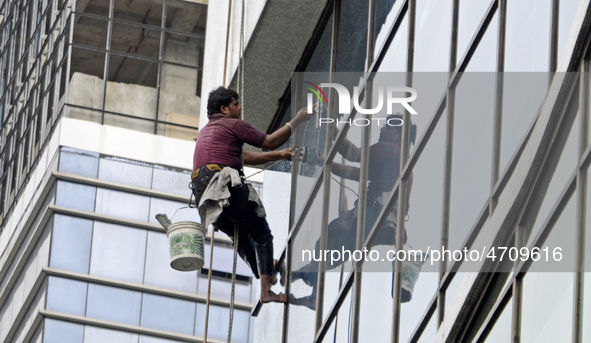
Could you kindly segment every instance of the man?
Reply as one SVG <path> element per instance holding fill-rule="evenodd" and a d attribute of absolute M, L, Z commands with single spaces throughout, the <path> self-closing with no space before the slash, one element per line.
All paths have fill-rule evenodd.
<path fill-rule="evenodd" d="M 287 302 L 287 297 L 284 293 L 276 294 L 270 289 L 277 281 L 273 257 L 273 238 L 264 214 L 264 210 L 253 188 L 246 185 L 240 180 L 238 175 L 243 176 L 242 171 L 243 163 L 255 165 L 273 161 L 291 158 L 291 148 L 278 151 L 256 152 L 242 151 L 242 145 L 246 143 L 267 150 L 274 150 L 286 142 L 290 137 L 293 129 L 303 122 L 309 120 L 311 116 L 303 109 L 299 111 L 295 118 L 272 134 L 268 135 L 256 129 L 240 118 L 241 107 L 238 101 L 239 97 L 235 91 L 220 87 L 209 94 L 207 109 L 209 121 L 199 132 L 194 153 L 192 183 L 193 190 L 202 220 L 203 226 L 212 223 L 215 228 L 227 234 L 234 241 L 238 238 L 238 250 L 240 255 L 251 268 L 256 277 L 261 279 L 261 302 Z M 238 237 L 234 237 L 234 225 L 239 224 Z"/>

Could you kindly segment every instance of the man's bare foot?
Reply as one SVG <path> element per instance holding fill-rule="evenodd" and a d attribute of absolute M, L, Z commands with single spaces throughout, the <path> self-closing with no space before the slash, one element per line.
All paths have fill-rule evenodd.
<path fill-rule="evenodd" d="M 269 281 L 270 285 L 274 285 L 277 284 L 278 281 L 277 276 L 277 270 L 278 272 L 277 266 L 278 262 L 277 260 L 273 260 L 274 266 L 275 274 L 271 275 Z"/>
<path fill-rule="evenodd" d="M 287 301 L 287 295 L 283 293 L 281 293 L 277 294 L 272 291 L 269 290 L 269 291 L 262 294 L 261 295 L 260 299 L 261 303 L 271 303 L 269 302 L 286 303 Z"/>

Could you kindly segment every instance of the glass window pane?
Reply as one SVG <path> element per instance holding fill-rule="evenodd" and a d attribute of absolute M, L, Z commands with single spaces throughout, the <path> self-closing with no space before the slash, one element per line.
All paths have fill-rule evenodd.
<path fill-rule="evenodd" d="M 51 248 L 50 266 L 54 268 L 67 270 L 80 273 L 87 274 L 89 270 L 93 222 L 92 220 L 66 216 L 59 214 L 55 214 Z"/>
<path fill-rule="evenodd" d="M 585 259 L 584 263 L 585 269 L 584 278 L 583 301 L 582 309 L 583 313 L 583 326 L 582 341 L 585 342 L 591 341 L 591 214 L 591 182 L 589 182 L 589 171 L 587 171 L 586 208 L 586 216 L 585 221 L 586 225 L 585 246 Z"/>
<path fill-rule="evenodd" d="M 178 299 L 145 293 L 143 299 L 142 307 L 141 326 L 150 328 L 176 332 L 190 335 L 193 334 L 194 329 L 196 305 L 194 302 Z"/>
<path fill-rule="evenodd" d="M 497 48 L 498 18 L 498 14 L 495 13 L 488 27 L 466 69 L 467 72 L 492 72 L 496 71 Z M 491 91 L 487 90 L 480 90 L 484 93 L 493 95 L 495 93 Z M 458 63 L 463 56 L 464 52 L 458 54 Z M 466 3 L 465 1 L 460 3 Z M 482 2 L 481 0 L 476 2 Z"/>
<path fill-rule="evenodd" d="M 109 158 L 101 158 L 99 167 L 98 178 L 102 180 L 145 188 L 150 188 L 152 180 L 152 167 L 147 164 L 123 159 L 115 157 Z"/>
<path fill-rule="evenodd" d="M 464 73 L 456 91 L 456 101 L 454 127 L 451 187 L 450 221 L 449 226 L 449 247 L 455 250 L 463 243 L 490 195 L 493 134 L 492 129 L 493 118 L 495 73 Z"/>
<path fill-rule="evenodd" d="M 228 273 L 232 273 L 233 269 L 233 265 L 234 249 L 231 247 L 217 245 L 214 247 L 213 270 L 220 271 Z M 253 276 L 251 269 L 245 263 L 242 258 L 238 257 L 237 262 L 236 274 L 251 277 Z M 209 269 L 209 261 L 211 254 L 210 249 L 210 245 L 207 241 L 204 245 L 204 266 Z"/>
<path fill-rule="evenodd" d="M 210 305 L 209 316 L 208 338 L 224 341 L 227 340 L 229 324 L 229 308 L 216 305 Z M 247 342 L 249 335 L 250 315 L 248 311 L 235 309 L 232 333 L 232 342 Z M 196 330 L 195 335 L 201 338 L 204 334 L 205 324 L 206 305 L 199 302 L 197 311 Z"/>
<path fill-rule="evenodd" d="M 542 167 L 542 174 L 539 178 L 539 185 L 534 190 L 530 199 L 532 199 L 527 206 L 524 216 L 519 224 L 531 232 L 526 232 L 529 236 L 528 245 L 530 245 L 535 237 L 541 229 L 544 222 L 577 166 L 577 148 L 579 140 L 579 128 L 578 93 L 576 90 L 568 105 L 558 132 L 544 164 Z"/>
<path fill-rule="evenodd" d="M 544 270 L 530 271 L 543 264 L 542 260 L 538 262 L 534 262 L 529 271 L 523 279 L 522 318 L 521 341 L 526 342 L 547 343 L 560 341 L 564 342 L 572 340 L 573 308 L 573 292 L 574 272 L 551 272 Z M 561 247 L 563 252 L 563 258 L 560 263 L 566 266 L 574 266 L 574 248 L 565 248 L 575 246 L 576 206 L 576 194 L 571 199 L 560 216 L 548 238 L 542 245 L 549 247 L 551 252 L 555 247 Z"/>
<path fill-rule="evenodd" d="M 558 48 L 558 62 L 560 62 L 563 53 L 570 34 L 571 30 L 577 11 L 580 1 L 578 0 L 570 0 L 566 1 L 559 1 L 559 9 Z"/>
<path fill-rule="evenodd" d="M 107 342 L 128 343 L 138 343 L 138 335 L 126 332 L 106 329 L 89 326 L 87 324 L 84 331 L 84 343 L 103 343 Z"/>
<path fill-rule="evenodd" d="M 504 73 L 503 98 L 500 168 L 501 173 L 506 169 L 511 158 L 519 147 L 519 144 L 527 133 L 545 98 L 548 90 L 548 73 Z"/>
<path fill-rule="evenodd" d="M 99 154 L 66 147 L 62 147 L 60 154 L 59 165 L 59 171 L 61 172 L 74 174 L 93 178 L 97 178 L 98 162 L 98 158 Z"/>
<path fill-rule="evenodd" d="M 144 335 L 140 335 L 139 339 L 139 343 L 181 343 L 178 341 L 170 340 L 166 339 L 149 336 Z"/>
<path fill-rule="evenodd" d="M 414 71 L 425 71 L 446 72 L 449 68 L 450 45 L 451 41 L 452 5 L 452 0 L 437 1 L 423 0 L 416 1 L 416 34 L 414 64 Z M 433 58 L 433 51 L 437 51 L 437 58 Z"/>
<path fill-rule="evenodd" d="M 549 59 L 551 8 L 551 0 L 523 0 L 521 1 L 509 1 L 507 2 L 505 71 L 539 71 L 543 72 L 548 71 L 549 65 Z"/>
<path fill-rule="evenodd" d="M 381 48 L 393 24 L 396 17 L 400 10 L 400 6 L 402 5 L 403 1 L 390 0 L 377 0 L 376 3 L 375 28 L 375 50 L 376 55 Z"/>
<path fill-rule="evenodd" d="M 101 214 L 132 220 L 147 222 L 149 210 L 149 204 L 150 198 L 146 196 L 137 195 L 123 192 L 99 188 L 97 192 L 97 199 L 96 212 Z"/>
<path fill-rule="evenodd" d="M 143 278 L 144 265 L 147 234 L 145 230 L 129 228 L 124 226 L 109 224 L 101 222 L 95 222 L 94 229 L 90 274 L 110 278 L 142 284 Z"/>
<path fill-rule="evenodd" d="M 492 1 L 484 0 L 479 0 L 477 1 L 460 1 L 458 33 L 458 47 L 457 54 L 459 63 L 461 58 L 465 55 L 467 48 L 484 16 Z M 492 27 L 490 25 L 486 33 L 492 32 L 496 37 L 496 29 L 491 31 Z M 494 54 L 491 58 L 495 58 Z"/>
<path fill-rule="evenodd" d="M 44 326 L 43 343 L 82 343 L 84 334 L 84 326 L 79 324 L 71 323 L 47 318 L 46 317 Z"/>
<path fill-rule="evenodd" d="M 229 300 L 231 296 L 231 279 L 219 279 L 212 277 L 211 286 L 211 297 L 220 299 Z M 238 302 L 251 303 L 251 284 L 237 281 L 235 285 L 235 300 Z M 207 294 L 208 288 L 208 283 L 207 274 L 203 274 L 199 281 L 199 287 L 198 294 Z M 258 284 L 258 280 L 253 282 Z"/>
<path fill-rule="evenodd" d="M 384 59 L 379 67 L 379 71 L 386 71 L 399 72 L 407 70 L 407 56 L 408 34 L 408 16 L 405 16 L 399 28 L 397 33 L 385 54 Z"/>
<path fill-rule="evenodd" d="M 512 315 L 513 299 L 510 299 L 503 310 L 500 316 L 494 324 L 494 326 L 488 335 L 484 343 L 509 342 L 511 342 L 512 337 Z"/>
<path fill-rule="evenodd" d="M 59 180 L 57 186 L 56 205 L 85 211 L 94 212 L 95 207 L 96 187 L 63 181 Z"/>
<path fill-rule="evenodd" d="M 142 293 L 134 291 L 107 286 L 99 285 L 90 283 L 88 289 L 88 302 L 86 316 L 93 318 L 133 325 L 139 325 L 141 301 Z"/>
<path fill-rule="evenodd" d="M 51 276 L 49 278 L 47 302 L 47 310 L 69 314 L 84 316 L 85 314 L 87 289 L 87 283 L 80 281 L 56 277 Z"/>
<path fill-rule="evenodd" d="M 333 14 L 332 13 L 322 33 L 320 40 L 315 48 L 311 58 L 306 67 L 306 71 L 311 72 L 325 72 L 330 70 L 330 51 L 332 31 Z"/>
<path fill-rule="evenodd" d="M 153 286 L 172 289 L 185 292 L 195 293 L 197 290 L 198 271 L 188 272 L 180 272 L 175 270 L 170 266 L 169 249 L 169 241 L 165 234 L 156 232 L 148 232 L 148 238 L 146 260 L 146 266 L 144 284 Z"/>
<path fill-rule="evenodd" d="M 191 173 L 188 171 L 179 171 L 164 169 L 166 167 L 158 166 L 154 166 L 154 174 L 152 182 L 152 189 L 186 196 L 190 196 L 191 193 L 188 185 L 191 180 Z"/>
<path fill-rule="evenodd" d="M 339 53 L 337 56 L 337 71 L 355 71 L 360 72 L 364 71 L 366 55 L 367 35 L 368 3 L 364 1 L 346 0 L 341 2 L 341 12 L 339 34 L 338 40 L 339 48 Z M 330 43 L 326 48 L 330 49 Z"/>

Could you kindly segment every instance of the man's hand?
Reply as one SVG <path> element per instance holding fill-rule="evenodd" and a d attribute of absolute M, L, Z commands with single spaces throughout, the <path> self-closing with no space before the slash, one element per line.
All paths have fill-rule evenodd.
<path fill-rule="evenodd" d="M 307 108 L 302 108 L 302 109 L 298 111 L 298 112 L 294 118 L 291 122 L 292 125 L 297 126 L 302 123 L 307 121 L 312 117 L 313 113 L 309 113 L 307 112 Z"/>
<path fill-rule="evenodd" d="M 280 159 L 291 161 L 291 159 L 293 155 L 292 148 L 288 148 L 278 151 L 280 154 Z"/>

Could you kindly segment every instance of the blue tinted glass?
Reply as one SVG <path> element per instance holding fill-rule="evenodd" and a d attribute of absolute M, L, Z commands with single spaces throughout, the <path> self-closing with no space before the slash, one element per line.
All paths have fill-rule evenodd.
<path fill-rule="evenodd" d="M 43 343 L 82 343 L 84 334 L 84 325 L 77 324 L 51 319 L 45 319 L 44 331 L 43 338 Z"/>
<path fill-rule="evenodd" d="M 94 284 L 90 284 L 88 290 L 88 295 L 87 316 L 93 318 L 134 325 L 139 325 L 140 318 L 141 292 Z"/>
<path fill-rule="evenodd" d="M 94 212 L 96 192 L 96 187 L 79 184 L 63 181 L 58 181 L 56 200 L 56 205 L 85 211 Z"/>
<path fill-rule="evenodd" d="M 87 177 L 96 178 L 98 170 L 99 154 L 65 147 L 63 147 L 60 152 L 59 165 L 59 171 L 61 172 L 74 174 Z"/>
<path fill-rule="evenodd" d="M 99 179 L 112 182 L 125 184 L 150 189 L 152 182 L 152 167 L 146 164 L 142 165 L 137 162 L 128 161 L 117 158 L 102 158 L 100 161 L 98 177 Z"/>
<path fill-rule="evenodd" d="M 194 327 L 196 306 L 194 302 L 155 295 L 145 293 L 143 299 L 142 307 L 141 326 L 156 329 L 175 332 L 192 335 Z"/>
<path fill-rule="evenodd" d="M 87 283 L 75 280 L 56 277 L 51 276 L 49 280 L 47 302 L 47 310 L 75 315 L 84 316 L 85 312 L 86 303 Z"/>
<path fill-rule="evenodd" d="M 62 269 L 85 274 L 89 272 L 90 254 L 92 236 L 93 220 L 72 217 L 56 214 L 54 218 L 54 222 L 50 262 L 50 267 L 58 269 Z"/>

